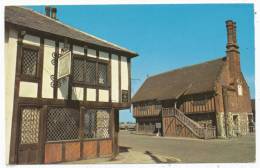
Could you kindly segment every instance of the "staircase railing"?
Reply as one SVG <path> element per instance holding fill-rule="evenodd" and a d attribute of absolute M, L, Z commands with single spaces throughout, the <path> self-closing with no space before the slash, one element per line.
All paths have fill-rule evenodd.
<path fill-rule="evenodd" d="M 169 116 L 173 116 L 177 118 L 179 120 L 193 132 L 197 137 L 202 138 L 206 138 L 204 139 L 211 138 L 212 138 L 216 136 L 215 133 L 215 128 L 213 127 L 209 128 L 205 127 L 203 127 L 193 120 L 186 116 L 183 112 L 176 108 L 164 108 L 163 107 L 162 112 L 163 117 Z"/>

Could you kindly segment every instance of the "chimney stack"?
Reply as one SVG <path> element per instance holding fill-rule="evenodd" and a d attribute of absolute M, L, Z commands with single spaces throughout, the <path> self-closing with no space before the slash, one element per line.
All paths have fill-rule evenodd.
<path fill-rule="evenodd" d="M 52 9 L 51 7 L 51 18 L 55 19 L 56 21 L 57 12 L 57 8 L 53 7 Z"/>
<path fill-rule="evenodd" d="M 228 20 L 226 21 L 227 35 L 227 40 L 226 51 L 226 55 L 229 67 L 230 75 L 231 79 L 231 83 L 235 83 L 240 75 L 239 75 L 241 71 L 240 66 L 240 56 L 239 47 L 237 43 L 236 34 L 236 22 L 231 21 L 233 20 Z"/>
<path fill-rule="evenodd" d="M 46 16 L 50 17 L 50 10 L 51 10 L 50 6 L 45 6 L 45 12 Z"/>
<path fill-rule="evenodd" d="M 237 50 L 235 51 L 239 52 L 238 49 L 239 48 L 237 44 L 236 33 L 236 22 L 233 22 L 232 20 L 228 20 L 226 21 L 227 35 L 227 47 L 226 45 L 227 51 L 232 50 Z"/>

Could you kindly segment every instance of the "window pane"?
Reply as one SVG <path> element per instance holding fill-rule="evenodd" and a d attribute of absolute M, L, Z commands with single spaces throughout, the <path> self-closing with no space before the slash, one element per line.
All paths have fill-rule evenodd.
<path fill-rule="evenodd" d="M 20 144 L 31 144 L 38 143 L 39 131 L 39 126 L 40 110 L 37 108 L 26 108 L 21 111 L 21 119 Z"/>
<path fill-rule="evenodd" d="M 84 74 L 85 64 L 84 66 L 85 61 L 84 60 L 74 59 L 73 73 L 74 73 L 73 77 L 73 81 L 78 82 L 84 82 Z"/>
<path fill-rule="evenodd" d="M 96 138 L 96 111 L 94 110 L 87 110 L 84 114 L 84 137 L 89 138 Z"/>
<path fill-rule="evenodd" d="M 22 58 L 22 74 L 33 76 L 36 76 L 37 65 L 38 55 L 38 51 L 36 50 L 31 49 L 27 48 L 23 48 L 22 53 L 23 57 Z"/>
<path fill-rule="evenodd" d="M 110 127 L 110 113 L 106 110 L 95 110 L 91 109 L 93 110 L 86 110 L 84 114 L 84 137 L 87 138 L 109 138 L 110 136 L 110 131 L 109 133 Z"/>
<path fill-rule="evenodd" d="M 99 83 L 100 84 L 106 85 L 107 83 L 107 65 L 103 64 L 99 64 L 99 71 L 98 76 L 99 74 L 99 81 L 98 79 Z"/>
<path fill-rule="evenodd" d="M 110 137 L 109 130 L 109 124 L 110 126 L 109 121 L 110 121 L 109 112 L 105 110 L 98 110 L 97 113 L 97 138 L 108 138 Z"/>
<path fill-rule="evenodd" d="M 62 108 L 53 108 L 48 111 L 47 122 L 47 141 L 69 140 L 74 139 L 78 139 L 79 137 L 79 111 L 75 110 L 76 109 Z"/>
<path fill-rule="evenodd" d="M 96 84 L 96 63 L 92 62 L 86 62 L 86 84 Z"/>

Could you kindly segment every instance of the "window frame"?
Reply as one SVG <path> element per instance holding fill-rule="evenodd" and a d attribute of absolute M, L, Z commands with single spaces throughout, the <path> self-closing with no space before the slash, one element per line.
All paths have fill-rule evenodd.
<path fill-rule="evenodd" d="M 72 82 L 74 86 L 85 87 L 95 88 L 96 87 L 103 89 L 108 89 L 110 87 L 110 83 L 109 78 L 110 77 L 109 70 L 110 61 L 108 60 L 102 60 L 97 57 L 98 58 L 87 57 L 89 56 L 83 55 L 73 54 L 72 61 L 73 59 L 72 72 Z M 84 82 L 76 81 L 74 79 L 74 73 L 75 75 L 74 68 L 74 60 L 81 60 L 87 62 L 94 62 L 96 66 L 95 67 L 95 80 L 94 84 L 92 84 L 86 83 L 86 78 L 84 74 L 83 78 Z M 99 81 L 99 64 L 102 64 L 107 66 L 106 75 L 106 84 L 100 84 Z M 84 64 L 85 69 L 83 71 L 85 72 L 83 72 L 85 75 L 86 68 L 86 64 Z"/>
<path fill-rule="evenodd" d="M 36 46 L 27 44 L 22 44 L 21 49 L 21 61 L 20 70 L 21 80 L 23 81 L 34 82 L 38 82 L 40 75 L 39 71 L 40 55 L 40 46 Z M 24 74 L 23 71 L 24 62 L 23 64 L 24 57 L 24 54 L 23 53 L 24 49 L 34 50 L 38 52 L 36 64 L 36 71 L 35 75 L 32 75 Z"/>

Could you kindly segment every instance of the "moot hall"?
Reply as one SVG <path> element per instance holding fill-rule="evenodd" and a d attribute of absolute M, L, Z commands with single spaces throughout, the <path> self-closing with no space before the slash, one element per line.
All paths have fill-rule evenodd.
<path fill-rule="evenodd" d="M 241 71 L 240 64 L 240 54 L 236 34 L 236 23 L 231 20 L 226 21 L 227 36 L 226 55 L 217 59 L 194 65 L 189 66 L 163 73 L 147 78 L 132 99 L 133 109 L 133 115 L 136 119 L 138 132 L 153 134 L 159 130 L 163 136 L 178 136 L 204 138 L 227 137 L 247 134 L 249 130 L 249 126 L 253 116 L 250 97 L 249 88 Z M 156 129 L 156 122 L 158 127 Z"/>

